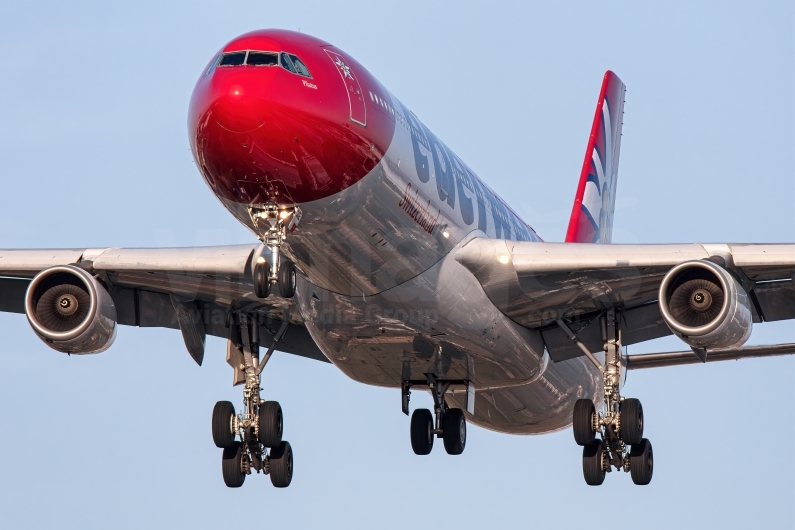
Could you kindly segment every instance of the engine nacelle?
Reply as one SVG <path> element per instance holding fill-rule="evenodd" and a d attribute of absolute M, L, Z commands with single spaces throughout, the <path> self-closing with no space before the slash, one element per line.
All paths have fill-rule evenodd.
<path fill-rule="evenodd" d="M 671 330 L 685 342 L 692 347 L 711 349 L 738 347 L 746 342 L 752 332 L 752 316 L 747 293 L 730 273 L 712 261 L 698 260 L 679 264 L 669 271 L 661 283 L 659 293 L 659 305 L 663 318 Z"/>
<path fill-rule="evenodd" d="M 73 354 L 99 353 L 110 347 L 116 336 L 117 313 L 112 298 L 105 288 L 90 274 L 76 266 L 64 265 L 52 267 L 40 272 L 31 282 L 26 292 L 25 303 L 26 315 L 31 326 L 38 336 L 50 347 L 61 352 Z"/>

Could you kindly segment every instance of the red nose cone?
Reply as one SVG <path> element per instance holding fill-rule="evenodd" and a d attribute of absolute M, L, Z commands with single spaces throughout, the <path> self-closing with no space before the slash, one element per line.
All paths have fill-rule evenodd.
<path fill-rule="evenodd" d="M 217 122 L 218 126 L 233 133 L 248 133 L 262 126 L 263 122 L 258 116 L 258 110 L 257 105 L 252 99 L 240 94 L 240 90 L 236 90 L 224 97 L 219 97 L 215 102 L 211 104 L 208 110 L 209 116 Z"/>
<path fill-rule="evenodd" d="M 382 113 L 370 115 L 364 124 L 351 119 L 351 90 L 339 73 L 331 56 L 324 50 L 331 49 L 326 43 L 305 35 L 290 32 L 269 30 L 248 34 L 233 41 L 224 48 L 224 52 L 251 50 L 275 53 L 285 51 L 300 58 L 309 70 L 308 76 L 289 71 L 280 64 L 265 66 L 217 66 L 199 79 L 192 97 L 189 118 L 192 149 L 199 169 L 215 194 L 224 199 L 251 205 L 273 202 L 282 204 L 301 203 L 324 198 L 339 192 L 358 181 L 374 168 L 389 145 L 394 131 L 394 120 Z M 378 84 L 361 66 L 348 59 L 363 90 Z"/>

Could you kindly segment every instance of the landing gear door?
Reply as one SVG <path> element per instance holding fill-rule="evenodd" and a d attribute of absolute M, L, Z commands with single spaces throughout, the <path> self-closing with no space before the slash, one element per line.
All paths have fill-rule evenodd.
<path fill-rule="evenodd" d="M 354 122 L 366 127 L 366 112 L 365 101 L 361 87 L 355 73 L 349 64 L 347 60 L 340 55 L 330 50 L 324 50 L 336 67 L 346 87 L 350 108 L 350 119 Z"/>

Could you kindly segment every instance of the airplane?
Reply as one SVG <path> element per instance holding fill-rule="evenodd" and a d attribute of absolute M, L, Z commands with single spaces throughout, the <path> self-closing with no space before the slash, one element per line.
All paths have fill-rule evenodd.
<path fill-rule="evenodd" d="M 216 403 L 211 416 L 212 440 L 222 451 L 222 477 L 227 487 L 238 488 L 252 472 L 267 474 L 275 487 L 289 487 L 294 471 L 292 447 L 284 437 L 284 416 L 278 401 L 263 399 L 261 376 L 275 350 L 331 363 L 355 381 L 400 390 L 402 413 L 411 413 L 409 439 L 416 455 L 429 455 L 437 438 L 451 456 L 465 451 L 467 423 L 510 434 L 543 434 L 572 427 L 575 443 L 583 447 L 583 475 L 587 485 L 601 485 L 609 471 L 627 471 L 636 485 L 651 483 L 654 457 L 640 400 L 622 396 L 627 370 L 642 369 L 795 353 L 795 344 L 744 347 L 754 323 L 795 319 L 795 244 L 611 244 L 626 85 L 610 70 L 603 79 L 564 243 L 545 242 L 447 146 L 356 60 L 335 46 L 305 34 L 282 30 L 260 30 L 238 36 L 218 51 L 201 73 L 189 102 L 188 131 L 194 161 L 205 182 L 224 207 L 260 241 L 249 245 L 179 248 L 0 249 L 0 311 L 25 314 L 35 334 L 50 347 L 67 355 L 101 353 L 113 345 L 118 325 L 179 329 L 192 360 L 202 365 L 207 334 L 226 339 L 233 385 L 243 387 L 242 410 L 226 400 Z M 626 346 L 676 334 L 686 346 L 684 351 L 629 355 Z M 409 408 L 412 389 L 431 393 L 434 409 Z"/>

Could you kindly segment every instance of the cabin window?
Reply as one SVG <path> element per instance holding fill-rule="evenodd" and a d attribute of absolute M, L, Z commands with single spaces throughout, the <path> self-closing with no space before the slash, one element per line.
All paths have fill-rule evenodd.
<path fill-rule="evenodd" d="M 271 66 L 278 65 L 278 54 L 270 52 L 266 52 L 250 51 L 246 63 L 247 65 L 258 66 Z"/>
<path fill-rule="evenodd" d="M 229 66 L 236 66 L 243 65 L 245 62 L 247 51 L 240 51 L 238 52 L 232 52 L 223 54 L 219 64 L 220 67 Z"/>

